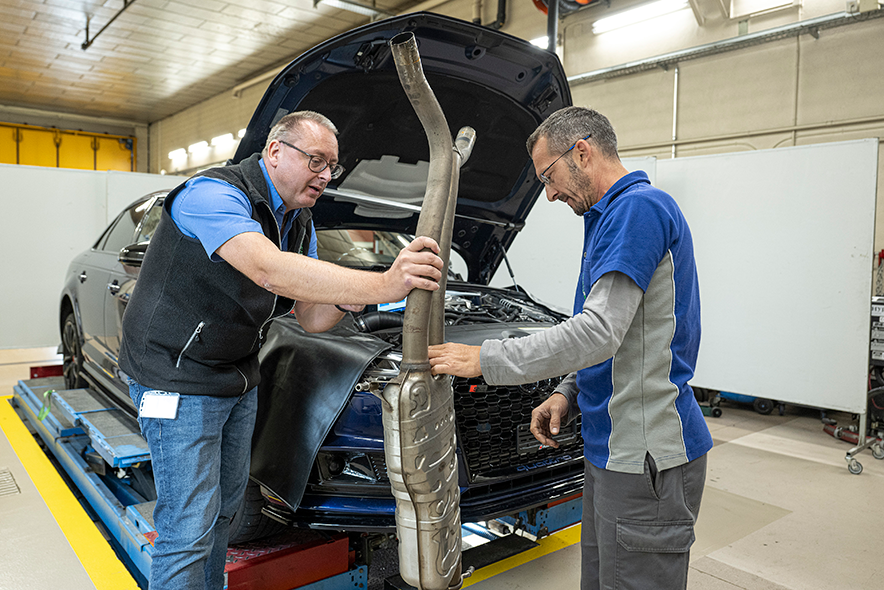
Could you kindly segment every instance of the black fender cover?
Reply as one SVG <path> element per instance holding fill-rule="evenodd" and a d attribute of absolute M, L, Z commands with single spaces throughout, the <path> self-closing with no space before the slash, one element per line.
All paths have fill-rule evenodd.
<path fill-rule="evenodd" d="M 358 332 L 348 314 L 335 328 L 323 333 L 307 333 L 291 315 L 273 321 L 259 356 L 261 363 L 261 378 L 257 416 L 252 445 L 250 476 L 295 511 L 299 505 L 318 452 L 332 427 L 347 404 L 356 384 L 370 362 L 392 346 L 376 337 Z"/>

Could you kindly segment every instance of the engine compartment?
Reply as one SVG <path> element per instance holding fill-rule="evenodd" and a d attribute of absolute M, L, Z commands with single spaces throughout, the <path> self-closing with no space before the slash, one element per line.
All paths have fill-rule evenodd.
<path fill-rule="evenodd" d="M 316 528 L 386 531 L 393 527 L 393 503 L 386 471 L 381 400 L 372 392 L 381 390 L 398 375 L 402 357 L 402 312 L 371 309 L 362 314 L 352 314 L 327 334 L 306 334 L 292 316 L 275 321 L 262 352 L 263 366 L 275 367 L 273 375 L 264 375 L 262 398 L 275 411 L 259 412 L 260 432 L 276 432 L 275 438 L 255 442 L 252 477 L 264 487 L 265 497 L 287 514 L 286 519 Z M 578 420 L 562 430 L 559 449 L 539 447 L 528 429 L 531 410 L 552 393 L 560 378 L 515 386 L 490 386 L 482 379 L 453 378 L 459 477 L 462 519 L 479 520 L 536 505 L 562 494 L 576 493 L 582 484 L 582 445 Z M 525 336 L 561 322 L 566 316 L 539 303 L 522 291 L 450 282 L 445 302 L 446 340 L 477 346 L 487 339 Z M 306 441 L 293 440 L 304 416 L 311 416 L 313 438 L 323 433 L 317 422 L 328 429 L 307 454 L 289 458 L 281 449 L 303 447 Z M 262 463 L 256 467 L 256 455 Z"/>

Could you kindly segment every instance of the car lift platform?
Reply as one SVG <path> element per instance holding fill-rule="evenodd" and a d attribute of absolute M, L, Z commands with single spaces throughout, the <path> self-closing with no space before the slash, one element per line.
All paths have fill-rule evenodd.
<path fill-rule="evenodd" d="M 150 461 L 147 444 L 141 436 L 137 422 L 128 414 L 104 401 L 101 395 L 89 389 L 65 390 L 62 377 L 42 377 L 18 382 L 9 401 L 14 410 L 4 403 L 0 417 L 16 414 L 40 437 L 47 451 L 68 480 L 68 486 L 80 496 L 81 520 L 98 522 L 113 551 L 104 553 L 117 577 L 106 585 L 89 572 L 95 585 L 87 588 L 146 588 L 156 532 L 152 520 L 153 502 L 148 502 L 128 485 L 124 469 Z M 368 566 L 355 567 L 346 534 L 330 534 L 312 531 L 293 530 L 267 540 L 229 548 L 226 572 L 228 590 L 289 590 L 293 588 L 308 590 L 328 590 L 363 589 L 368 586 Z M 494 542 L 468 549 L 464 554 L 464 564 L 482 568 L 523 552 L 540 556 L 556 545 L 547 543 L 547 550 L 536 550 L 539 544 L 514 535 L 500 536 L 469 522 L 464 525 L 464 536 L 478 535 Z M 580 521 L 580 501 L 578 497 L 505 521 L 535 536 L 542 536 Z M 392 579 L 385 582 L 387 587 L 403 587 Z M 80 537 L 83 522 L 72 534 Z M 3 424 L 4 433 L 11 421 L 7 419 Z M 2 494 L 2 473 L 0 469 L 0 498 Z M 127 583 L 119 581 L 121 572 Z M 76 551 L 82 563 L 82 551 Z M 27 437 L 35 448 L 33 437 Z"/>

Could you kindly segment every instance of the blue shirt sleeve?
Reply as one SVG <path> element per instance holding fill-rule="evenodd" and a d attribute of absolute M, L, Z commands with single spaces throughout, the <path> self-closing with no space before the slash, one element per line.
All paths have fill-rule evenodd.
<path fill-rule="evenodd" d="M 315 228 L 313 223 L 310 224 L 311 232 L 310 242 L 308 250 L 308 256 L 315 259 L 318 259 L 318 255 L 317 238 Z"/>
<path fill-rule="evenodd" d="M 247 232 L 255 232 L 263 234 L 260 224 L 251 218 L 252 206 L 246 195 L 225 181 L 207 177 L 196 177 L 187 181 L 185 187 L 176 197 L 171 208 L 171 217 L 182 232 L 190 237 L 198 239 L 212 261 L 218 262 L 223 259 L 216 254 L 216 250 L 234 236 Z"/>
<path fill-rule="evenodd" d="M 625 193 L 608 205 L 611 209 L 601 222 L 594 247 L 589 262 L 589 274 L 593 283 L 608 272 L 619 271 L 630 277 L 642 290 L 646 290 L 657 267 L 677 237 L 676 223 L 664 200 L 643 191 L 631 194 Z"/>

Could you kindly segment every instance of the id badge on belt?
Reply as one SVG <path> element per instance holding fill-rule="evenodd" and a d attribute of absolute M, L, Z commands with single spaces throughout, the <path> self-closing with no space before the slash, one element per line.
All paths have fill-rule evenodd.
<path fill-rule="evenodd" d="M 139 416 L 143 418 L 176 419 L 180 397 L 178 393 L 155 390 L 144 391 L 139 408 Z"/>

